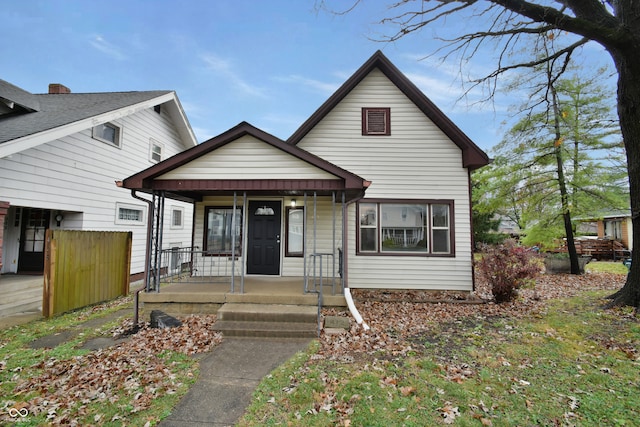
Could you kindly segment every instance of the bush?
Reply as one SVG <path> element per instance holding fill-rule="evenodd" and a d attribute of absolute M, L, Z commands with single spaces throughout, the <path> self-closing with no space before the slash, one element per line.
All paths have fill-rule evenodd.
<path fill-rule="evenodd" d="M 506 240 L 503 244 L 494 246 L 485 246 L 483 249 L 483 255 L 477 264 L 478 271 L 485 276 L 491 285 L 493 295 L 497 303 L 507 302 L 512 300 L 517 295 L 517 289 L 535 281 L 535 277 L 541 272 L 541 263 L 537 260 L 538 255 L 533 251 L 522 246 L 518 246 L 514 240 Z"/>

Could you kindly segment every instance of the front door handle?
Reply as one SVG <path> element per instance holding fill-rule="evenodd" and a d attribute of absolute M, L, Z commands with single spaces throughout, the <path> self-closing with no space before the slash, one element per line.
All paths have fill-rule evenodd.
<path fill-rule="evenodd" d="M 280 234 L 276 235 L 276 241 L 279 245 L 280 241 L 280 235 L 278 235 Z"/>

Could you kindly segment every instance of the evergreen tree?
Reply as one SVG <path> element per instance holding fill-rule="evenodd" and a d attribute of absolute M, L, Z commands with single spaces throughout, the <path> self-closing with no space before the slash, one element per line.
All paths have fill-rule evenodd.
<path fill-rule="evenodd" d="M 628 208 L 629 195 L 625 184 L 624 149 L 618 130 L 613 108 L 607 101 L 603 87 L 594 79 L 587 80 L 575 74 L 572 78 L 557 81 L 551 85 L 549 91 L 540 93 L 549 102 L 534 102 L 528 113 L 507 132 L 504 138 L 491 152 L 495 157 L 492 165 L 474 176 L 482 193 L 480 210 L 486 212 L 493 210 L 516 221 L 526 234 L 524 244 L 551 246 L 554 239 L 564 238 L 573 239 L 571 218 L 592 215 L 603 210 Z"/>

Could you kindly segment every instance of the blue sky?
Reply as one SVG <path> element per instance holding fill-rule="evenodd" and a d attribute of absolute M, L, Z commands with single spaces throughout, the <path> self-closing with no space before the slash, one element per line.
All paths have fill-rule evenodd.
<path fill-rule="evenodd" d="M 393 30 L 376 23 L 387 14 L 384 1 L 366 2 L 344 16 L 316 10 L 316 0 L 202 0 L 198 1 L 182 0 L 0 0 L 0 78 L 33 93 L 45 93 L 49 83 L 62 83 L 77 93 L 88 92 L 151 90 L 176 90 L 199 142 L 224 132 L 243 120 L 285 140 L 363 63 L 379 49 L 484 150 L 488 150 L 499 142 L 505 129 L 500 124 L 509 118 L 509 105 L 519 102 L 516 94 L 500 94 L 493 103 L 474 104 L 483 94 L 473 91 L 467 101 L 458 101 L 462 91 L 457 61 L 440 63 L 437 57 L 420 60 L 434 51 L 438 46 L 432 39 L 434 35 L 460 30 L 466 23 L 449 20 L 446 24 L 392 43 L 373 41 Z M 491 55 L 476 55 L 477 62 L 468 64 L 466 72 L 481 73 L 490 69 L 492 63 L 481 60 Z M 333 0 L 328 3 L 337 8 L 352 2 Z"/>

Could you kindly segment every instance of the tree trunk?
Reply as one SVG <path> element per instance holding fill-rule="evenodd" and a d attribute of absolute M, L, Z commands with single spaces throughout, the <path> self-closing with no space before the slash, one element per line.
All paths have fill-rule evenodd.
<path fill-rule="evenodd" d="M 562 155 L 562 137 L 560 129 L 560 112 L 558 108 L 558 103 L 556 90 L 551 83 L 550 88 L 552 96 L 552 103 L 554 119 L 555 135 L 555 154 L 557 166 L 557 173 L 560 192 L 562 213 L 567 242 L 567 247 L 570 260 L 571 274 L 578 275 L 580 274 L 579 262 L 574 240 L 573 229 L 571 221 L 570 209 L 568 201 L 568 196 L 563 166 L 564 167 Z"/>
<path fill-rule="evenodd" d="M 640 40 L 636 39 L 623 48 L 609 50 L 614 60 L 618 73 L 618 113 L 627 156 L 633 235 L 633 247 L 640 245 L 640 58 L 638 54 L 640 47 Z M 610 305 L 627 305 L 640 308 L 640 250 L 632 250 L 632 265 L 625 284 L 623 288 L 612 296 L 612 301 Z"/>

